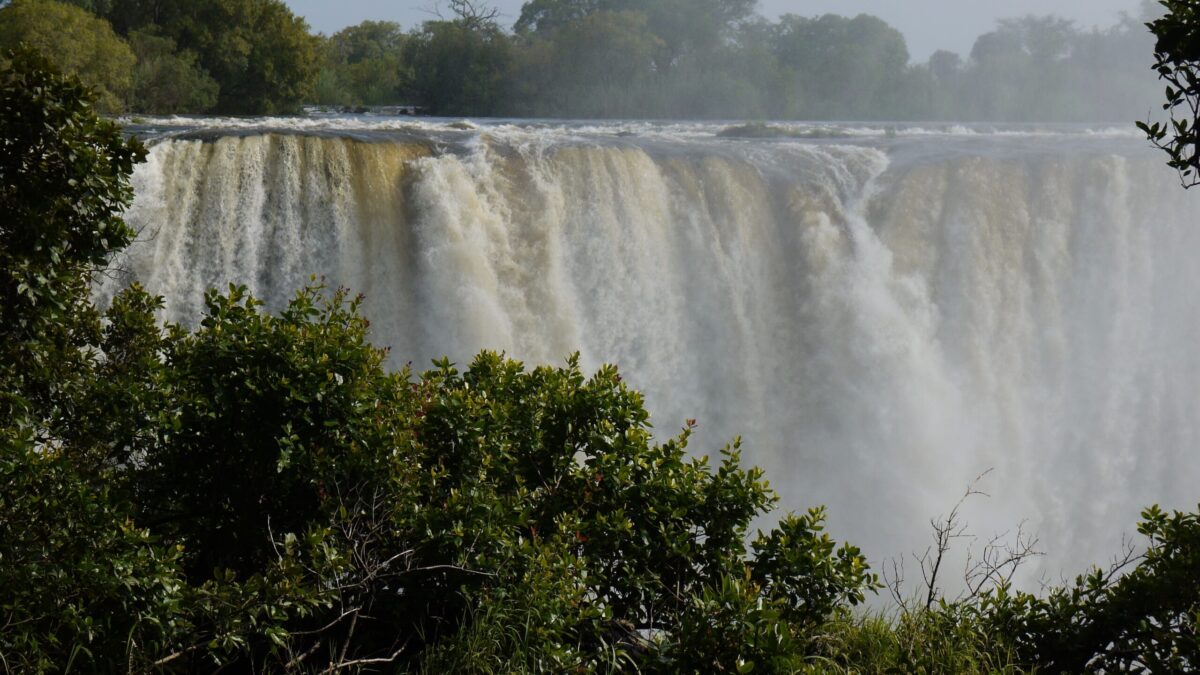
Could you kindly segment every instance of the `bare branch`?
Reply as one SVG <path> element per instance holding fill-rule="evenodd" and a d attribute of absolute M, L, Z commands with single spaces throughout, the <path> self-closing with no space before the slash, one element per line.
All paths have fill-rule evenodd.
<path fill-rule="evenodd" d="M 974 496 L 990 496 L 978 488 L 979 483 L 993 471 L 989 468 L 974 479 L 968 486 L 965 492 L 946 517 L 940 520 L 933 518 L 930 522 L 935 534 L 935 544 L 917 558 L 926 588 L 925 610 L 930 610 L 940 594 L 938 580 L 944 560 L 951 548 L 953 540 L 969 537 L 966 524 L 960 521 L 959 512 L 966 501 Z"/>
<path fill-rule="evenodd" d="M 404 651 L 407 646 L 407 640 L 388 656 L 373 658 L 363 658 L 346 661 L 340 661 L 339 663 L 333 664 L 321 672 L 321 675 L 330 675 L 339 671 L 364 665 L 394 663 Z"/>

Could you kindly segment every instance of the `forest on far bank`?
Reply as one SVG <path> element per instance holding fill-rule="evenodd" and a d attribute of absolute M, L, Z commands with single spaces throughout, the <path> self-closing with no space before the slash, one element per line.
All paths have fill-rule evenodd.
<path fill-rule="evenodd" d="M 938 50 L 924 63 L 913 62 L 903 34 L 876 16 L 783 16 L 773 21 L 756 14 L 757 0 L 529 0 L 511 29 L 481 0 L 451 0 L 438 19 L 407 28 L 389 21 L 367 21 L 330 35 L 316 34 L 280 0 L 11 0 L 0 4 L 0 49 L 26 43 L 97 91 L 99 108 L 108 113 L 281 114 L 298 112 L 304 104 L 337 107 L 409 105 L 434 115 L 524 117 L 1042 122 L 1126 122 L 1149 115 L 1144 103 L 1162 93 L 1150 67 L 1154 40 L 1143 24 L 1162 13 L 1158 3 L 1146 0 L 1136 15 L 1125 15 L 1109 28 L 1085 29 L 1055 16 L 1027 16 L 1004 20 L 976 40 L 969 55 Z"/>

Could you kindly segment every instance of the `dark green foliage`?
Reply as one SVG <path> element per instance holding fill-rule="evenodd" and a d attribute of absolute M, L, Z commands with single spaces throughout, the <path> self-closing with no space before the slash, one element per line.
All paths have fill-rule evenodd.
<path fill-rule="evenodd" d="M 909 54 L 904 38 L 898 31 L 876 17 L 862 15 L 852 18 L 828 15 L 812 19 L 789 15 L 782 18 L 776 31 L 775 48 L 781 66 L 796 83 L 809 117 L 828 119 L 852 113 L 859 117 L 877 119 L 891 116 L 892 109 L 906 85 Z"/>
<path fill-rule="evenodd" d="M 407 38 L 399 24 L 383 21 L 366 21 L 360 24 L 345 28 L 324 41 L 322 67 L 316 83 L 315 103 L 337 105 L 381 105 L 403 103 L 402 83 L 411 77 L 404 62 L 403 49 Z"/>
<path fill-rule="evenodd" d="M 838 547 L 829 535 L 823 532 L 825 515 L 823 507 L 801 515 L 790 515 L 783 518 L 775 530 L 759 536 L 753 543 L 754 559 L 750 577 L 764 589 L 767 595 L 780 601 L 786 617 L 794 624 L 809 630 L 815 629 L 839 607 L 858 606 L 865 598 L 862 589 L 874 587 L 878 582 L 867 570 L 859 548 L 847 545 Z"/>
<path fill-rule="evenodd" d="M 164 2 L 160 0 L 109 0 L 96 9 L 119 33 L 132 39 L 138 33 L 172 40 L 178 52 L 170 55 L 161 44 L 142 40 L 152 62 L 141 66 L 142 81 L 156 83 L 144 99 L 135 99 L 133 107 L 154 112 L 185 104 L 206 105 L 216 93 L 216 109 L 223 113 L 270 114 L 293 112 L 310 97 L 318 69 L 319 42 L 302 19 L 295 16 L 281 0 L 190 0 L 186 2 Z M 170 74 L 182 76 L 168 89 Z"/>
<path fill-rule="evenodd" d="M 318 63 L 318 42 L 308 31 L 307 23 L 295 16 L 281 0 L 198 0 L 193 2 L 169 4 L 155 14 L 139 14 L 140 22 L 130 25 L 129 29 L 144 27 L 152 21 L 162 27 L 163 34 L 174 39 L 180 48 L 197 53 L 200 64 L 220 86 L 217 110 L 222 112 L 267 114 L 293 111 L 310 94 Z"/>
<path fill-rule="evenodd" d="M 747 577 L 723 577 L 718 583 L 701 591 L 692 601 L 687 610 L 680 618 L 678 629 L 667 638 L 659 662 L 646 667 L 648 672 L 705 674 L 712 673 L 748 673 L 785 674 L 799 671 L 805 661 L 804 633 L 785 619 L 786 608 L 782 602 L 772 598 L 764 599 L 760 588 Z"/>
<path fill-rule="evenodd" d="M 1190 188 L 1200 183 L 1200 5 L 1191 0 L 1161 0 L 1160 4 L 1166 8 L 1166 14 L 1147 24 L 1156 39 L 1154 69 L 1166 84 L 1163 108 L 1170 115 L 1167 122 L 1139 122 L 1138 125 L 1155 145 L 1165 151 L 1169 157 L 1168 164 L 1179 172 L 1183 185 Z"/>
<path fill-rule="evenodd" d="M 1036 121 L 1055 120 L 1092 122 L 1118 119 L 1113 112 L 1127 110 L 1132 115 L 1154 91 L 1152 79 L 1145 73 L 1151 41 L 1139 20 L 1126 15 L 1111 29 L 1084 31 L 1070 22 L 1054 16 L 1030 16 L 1000 21 L 995 30 L 978 38 L 966 62 L 955 62 L 956 55 L 941 53 L 928 66 L 930 94 L 940 109 L 939 118 L 957 113 L 960 118 L 1000 121 Z"/>
<path fill-rule="evenodd" d="M 735 569 L 694 594 L 678 621 L 678 629 L 665 635 L 662 660 L 658 665 L 662 672 L 794 673 L 800 670 L 817 647 L 816 636 L 838 609 L 856 606 L 865 599 L 864 591 L 876 589 L 876 578 L 870 574 L 858 549 L 847 545 L 839 547 L 823 530 L 824 510 L 814 509 L 802 516 L 786 515 L 775 530 L 759 535 L 752 545 L 754 553 L 753 562 L 744 570 Z"/>
<path fill-rule="evenodd" d="M 446 506 L 434 516 L 446 520 L 433 531 L 453 532 L 453 522 L 470 523 L 480 506 L 472 496 L 485 487 L 490 489 L 486 499 L 508 503 L 510 521 L 502 531 L 512 532 L 489 543 L 487 537 L 472 536 L 472 549 L 507 548 L 513 535 L 539 539 L 561 538 L 581 555 L 589 571 L 588 584 L 597 601 L 618 619 L 642 628 L 669 624 L 681 610 L 682 598 L 741 565 L 742 538 L 749 521 L 773 500 L 755 473 L 742 473 L 733 450 L 717 472 L 710 472 L 703 461 L 685 457 L 687 433 L 662 445 L 651 444 L 640 396 L 624 387 L 614 369 L 604 369 L 586 381 L 573 362 L 566 370 L 542 368 L 526 374 L 519 365 L 485 353 L 462 377 L 445 368 L 433 377 L 439 392 L 418 431 L 431 461 L 442 466 L 446 474 L 436 487 Z M 457 535 L 438 545 L 461 565 L 472 566 Z M 481 522 L 474 532 L 488 532 L 493 524 Z M 491 506 L 489 519 L 500 515 Z"/>
<path fill-rule="evenodd" d="M 410 36 L 403 50 L 408 76 L 404 86 L 414 99 L 435 115 L 496 115 L 502 112 L 507 101 L 508 77 L 512 51 L 511 39 L 492 21 L 478 26 L 459 18 L 459 20 L 426 22 L 420 31 Z"/>
<path fill-rule="evenodd" d="M 425 400 L 414 432 L 420 453 L 407 464 L 428 471 L 423 492 L 414 502 L 436 505 L 427 511 L 414 511 L 415 562 L 440 570 L 409 591 L 411 601 L 427 598 L 423 614 L 454 626 L 466 608 L 455 596 L 479 603 L 488 619 L 520 612 L 527 632 L 508 644 L 539 658 L 588 667 L 658 651 L 662 663 L 677 663 L 676 627 L 704 612 L 712 594 L 722 592 L 730 578 L 748 578 L 756 564 L 745 555 L 744 540 L 748 524 L 774 501 L 756 472 L 739 470 L 736 447 L 728 449 L 719 468 L 685 455 L 688 431 L 663 445 L 652 444 L 640 395 L 625 387 L 615 369 L 607 368 L 586 379 L 573 361 L 565 369 L 539 368 L 531 371 L 493 354 L 484 354 L 462 375 L 445 362 L 419 385 Z M 771 557 L 759 575 L 769 583 L 747 582 L 742 593 L 750 604 L 762 601 L 794 615 L 797 626 L 818 624 L 837 602 L 858 598 L 873 583 L 860 556 L 848 547 L 834 553 L 831 541 L 818 535 L 819 518 L 790 521 L 788 532 L 769 535 Z M 797 576 L 808 571 L 803 562 L 833 556 L 824 569 L 839 571 L 824 578 L 835 601 L 826 605 L 801 592 L 783 593 L 785 585 L 806 586 Z M 438 654 L 451 662 L 479 639 L 481 627 L 469 624 Z M 659 634 L 662 644 L 641 644 L 639 629 Z"/>
<path fill-rule="evenodd" d="M 133 71 L 134 81 L 131 108 L 138 112 L 160 114 L 203 113 L 213 108 L 217 102 L 219 86 L 199 64 L 197 55 L 190 51 L 179 51 L 171 38 L 159 36 L 151 29 L 140 29 L 129 34 L 128 39 L 137 58 L 137 63 Z"/>
<path fill-rule="evenodd" d="M 416 380 L 382 371 L 383 353 L 365 343 L 366 323 L 340 293 L 325 300 L 317 288 L 305 290 L 277 318 L 264 314 L 242 288 L 209 296 L 205 319 L 195 333 L 155 327 L 156 301 L 135 287 L 115 301 L 101 346 L 113 354 L 95 373 L 106 376 L 78 404 L 90 413 L 64 436 L 64 457 L 97 467 L 113 490 L 93 496 L 139 534 L 128 553 L 110 543 L 110 555 L 131 565 L 155 541 L 172 552 L 152 579 L 168 578 L 170 615 L 155 615 L 177 629 L 94 661 L 163 658 L 164 645 L 218 644 L 174 659 L 179 663 L 279 663 L 307 653 L 350 660 L 424 653 L 453 661 L 481 627 L 470 623 L 478 611 L 524 616 L 521 649 L 540 662 L 585 667 L 650 659 L 670 672 L 696 662 L 700 626 L 713 604 L 801 636 L 844 602 L 858 602 L 873 582 L 860 555 L 820 534 L 820 512 L 792 519 L 756 542 L 757 559 L 745 555 L 746 527 L 774 501 L 756 471 L 741 471 L 734 448 L 715 469 L 685 454 L 688 431 L 663 444 L 653 444 L 640 395 L 626 387 L 612 367 L 586 379 L 576 365 L 527 371 L 521 364 L 485 352 L 462 374 L 447 362 Z M 714 664 L 736 659 L 801 658 L 803 640 L 746 644 L 735 632 L 707 653 Z M 61 531 L 60 510 L 29 514 L 38 531 Z M 90 580 L 88 596 L 108 597 Z M 85 564 L 66 552 L 62 564 Z M 110 611 L 113 621 L 136 620 Z M 658 636 L 646 644 L 641 629 Z M 33 485 L 29 494 L 51 494 Z"/>
<path fill-rule="evenodd" d="M 531 0 L 523 4 L 520 15 L 514 26 L 517 33 L 521 34 L 532 32 L 548 33 L 588 15 L 606 9 L 612 9 L 600 0 Z"/>
<path fill-rule="evenodd" d="M 23 434 L 0 429 L 0 616 L 0 653 L 7 672 L 59 672 L 70 668 L 141 661 L 137 654 L 147 648 L 169 654 L 179 625 L 187 621 L 180 608 L 182 583 L 176 565 L 178 550 L 160 545 L 150 533 L 131 522 L 100 481 L 84 474 L 70 456 L 49 452 Z"/>
<path fill-rule="evenodd" d="M 101 15 L 111 10 L 113 4 L 113 0 L 60 0 L 64 4 L 68 4 L 76 6 L 96 14 Z"/>
<path fill-rule="evenodd" d="M 102 14 L 110 10 L 113 6 L 113 0 L 62 0 L 62 4 L 67 5 L 73 5 L 95 14 Z"/>
<path fill-rule="evenodd" d="M 130 442 L 129 452 L 141 457 L 133 478 L 140 520 L 171 540 L 184 543 L 189 550 L 189 576 L 203 580 L 215 569 L 228 569 L 244 575 L 263 569 L 275 555 L 269 527 L 281 533 L 304 534 L 313 523 L 322 522 L 321 507 L 338 485 L 356 485 L 377 458 L 367 453 L 396 442 L 390 433 L 377 425 L 376 414 L 395 396 L 381 367 L 381 353 L 365 343 L 366 325 L 340 293 L 321 303 L 314 288 L 301 293 L 279 318 L 265 315 L 244 289 L 232 288 L 228 295 L 210 294 L 201 328 L 192 335 L 173 329 L 157 350 L 162 362 L 161 394 L 152 407 L 151 425 Z"/>
<path fill-rule="evenodd" d="M 968 60 L 947 52 L 936 53 L 928 64 L 912 64 L 903 35 L 872 15 L 803 17 L 789 14 L 774 22 L 752 17 L 753 3 L 711 1 L 702 10 L 670 0 L 539 0 L 527 3 L 515 27 L 514 63 L 505 114 L 542 116 L 619 117 L 995 121 L 1008 122 L 1121 120 L 1120 110 L 1131 116 L 1154 89 L 1141 64 L 1151 44 L 1139 21 L 1126 15 L 1112 29 L 1084 31 L 1061 18 L 1032 16 L 1001 21 L 995 30 L 980 37 Z"/>
<path fill-rule="evenodd" d="M 532 0 L 525 3 L 514 28 L 519 34 L 531 31 L 548 33 L 593 13 L 630 11 L 641 13 L 650 18 L 656 33 L 662 36 L 673 34 L 679 42 L 693 41 L 699 34 L 718 31 L 727 24 L 747 18 L 756 8 L 757 0 L 694 0 L 685 4 L 677 0 Z"/>
<path fill-rule="evenodd" d="M 1149 547 L 1127 574 L 1120 564 L 1109 570 L 1098 569 L 1076 579 L 1074 584 L 1039 597 L 1002 587 L 983 599 L 982 610 L 993 631 L 1010 641 L 1018 661 L 1048 672 L 1194 672 L 1200 665 L 1200 517 L 1194 512 L 1167 514 L 1155 506 L 1145 511 L 1138 531 L 1149 539 Z"/>
<path fill-rule="evenodd" d="M 93 350 L 101 338 L 99 316 L 88 300 L 90 275 L 134 235 L 117 215 L 130 198 L 129 173 L 145 152 L 137 141 L 124 139 L 115 124 L 101 120 L 91 108 L 89 92 L 75 79 L 56 75 L 47 60 L 31 51 L 8 52 L 0 78 L 0 315 L 0 563 L 0 654 L 13 672 L 37 672 L 70 663 L 123 658 L 129 642 L 159 642 L 170 629 L 156 622 L 174 620 L 177 579 L 173 565 L 175 551 L 158 546 L 148 532 L 132 523 L 112 500 L 105 482 L 105 465 L 63 443 L 92 383 L 88 373 L 97 365 Z"/>
<path fill-rule="evenodd" d="M 648 106 L 646 98 L 651 87 L 655 56 L 663 47 L 662 41 L 649 30 L 646 16 L 633 12 L 596 12 L 567 23 L 551 31 L 531 37 L 528 48 L 517 52 L 516 86 L 529 95 L 522 110 L 550 115 L 615 117 Z"/>
<path fill-rule="evenodd" d="M 146 152 L 138 141 L 124 139 L 116 125 L 100 119 L 90 105 L 89 93 L 77 79 L 55 75 L 49 62 L 29 49 L 7 53 L 0 74 L 0 328 L 0 424 L 12 424 L 28 415 L 45 423 L 71 414 L 67 398 L 87 357 L 82 351 L 98 338 L 98 317 L 87 296 L 92 272 L 106 265 L 109 255 L 128 244 L 134 234 L 117 215 L 133 195 L 128 176 Z"/>
<path fill-rule="evenodd" d="M 103 113 L 118 113 L 124 110 L 131 91 L 134 56 L 128 44 L 118 36 L 107 22 L 80 8 L 49 0 L 16 0 L 0 10 L 0 49 L 12 49 L 22 44 L 38 51 L 64 72 L 76 75 L 95 92 L 96 105 Z"/>
<path fill-rule="evenodd" d="M 770 115 L 770 103 L 781 86 L 773 54 L 762 50 L 764 40 L 741 27 L 754 8 L 754 2 L 719 0 L 698 2 L 622 0 L 543 0 L 527 3 L 516 25 L 518 36 L 513 82 L 512 110 L 513 114 L 595 117 L 732 117 Z"/>

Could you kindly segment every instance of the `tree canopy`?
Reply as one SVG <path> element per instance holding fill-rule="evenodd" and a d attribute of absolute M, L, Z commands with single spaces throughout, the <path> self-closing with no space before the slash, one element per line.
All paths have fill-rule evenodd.
<path fill-rule="evenodd" d="M 112 113 L 124 110 L 132 92 L 135 57 L 129 46 L 116 35 L 108 23 L 83 9 L 51 0 L 15 0 L 0 10 L 0 49 L 11 49 L 22 43 L 35 49 L 64 71 L 74 73 L 97 93 L 97 104 L 102 111 Z"/>
<path fill-rule="evenodd" d="M 118 30 L 126 34 L 135 30 L 152 28 L 175 41 L 179 49 L 196 53 L 199 65 L 220 85 L 216 110 L 229 113 L 274 113 L 294 111 L 310 94 L 318 63 L 318 41 L 309 33 L 307 24 L 293 14 L 281 0 L 197 0 L 185 3 L 148 3 L 144 0 L 114 0 L 109 16 Z"/>
<path fill-rule="evenodd" d="M 339 105 L 383 105 L 396 103 L 401 99 L 404 83 L 413 77 L 404 58 L 404 48 L 408 38 L 399 24 L 383 21 L 366 21 L 360 24 L 348 27 L 323 40 L 321 70 L 317 78 L 315 103 Z"/>
<path fill-rule="evenodd" d="M 68 4 L 44 0 L 16 0 L 0 12 L 0 41 L 9 46 L 22 41 L 41 47 L 62 69 L 79 75 L 87 84 L 99 87 L 102 107 L 110 113 L 130 108 L 139 112 L 165 113 L 217 111 L 244 114 L 271 114 L 297 111 L 302 102 L 310 101 L 319 66 L 320 42 L 282 0 L 195 0 L 187 2 L 164 2 L 160 0 L 75 0 Z"/>
<path fill-rule="evenodd" d="M 969 54 L 936 53 L 927 63 L 913 63 L 902 34 L 875 16 L 785 16 L 773 22 L 756 15 L 756 0 L 528 0 L 510 31 L 500 23 L 501 15 L 484 0 L 454 0 L 443 17 L 408 29 L 387 21 L 366 21 L 328 36 L 314 36 L 281 0 L 70 0 L 70 4 L 110 22 L 119 39 L 108 46 L 133 51 L 138 65 L 99 67 L 104 59 L 60 62 L 90 81 L 109 76 L 114 96 L 103 105 L 149 113 L 206 112 L 265 114 L 296 112 L 303 103 L 342 107 L 413 105 L 437 115 L 558 116 L 638 118 L 929 120 L 1012 122 L 1061 121 L 1117 121 L 1141 115 L 1140 102 L 1153 93 L 1154 83 L 1142 67 L 1152 43 L 1141 22 L 1154 16 L 1148 7 L 1108 28 L 1086 30 L 1054 16 L 1029 16 L 1003 20 L 977 40 Z M 70 54 L 77 42 L 50 40 L 47 48 Z M 42 19 L 37 30 L 52 35 L 56 22 Z"/>
<path fill-rule="evenodd" d="M 135 68 L 132 100 L 137 110 L 165 114 L 191 113 L 209 111 L 215 107 L 220 85 L 200 66 L 197 54 L 187 50 L 178 50 L 174 40 L 157 34 L 156 30 L 150 28 L 132 31 L 127 37 L 137 59 Z"/>
<path fill-rule="evenodd" d="M 404 88 L 433 113 L 446 115 L 475 115 L 490 116 L 503 114 L 508 101 L 508 78 L 512 55 L 512 43 L 497 24 L 460 18 L 427 22 L 406 41 L 404 52 L 409 77 Z"/>

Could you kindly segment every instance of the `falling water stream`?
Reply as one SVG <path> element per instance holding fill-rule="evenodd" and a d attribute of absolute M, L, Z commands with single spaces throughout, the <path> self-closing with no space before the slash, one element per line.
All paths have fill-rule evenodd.
<path fill-rule="evenodd" d="M 351 118 L 290 120 L 151 119 L 136 129 L 154 144 L 135 176 L 136 200 L 128 216 L 141 235 L 120 265 L 125 271 L 97 289 L 103 299 L 135 277 L 166 298 L 166 319 L 195 322 L 207 288 L 237 281 L 278 309 L 314 273 L 363 293 L 377 343 L 419 367 L 444 354 L 464 363 L 481 348 L 498 349 L 530 363 L 558 363 L 577 350 L 588 368 L 612 361 L 646 397 L 661 437 L 697 417 L 702 432 L 692 449 L 712 453 L 737 434 L 743 437 L 747 461 L 763 466 L 787 509 L 828 504 L 834 535 L 856 541 L 875 561 L 926 547 L 930 518 L 949 511 L 972 479 L 991 468 L 967 510 L 971 531 L 985 536 L 1024 524 L 1041 538 L 1043 573 L 1073 572 L 1116 553 L 1144 505 L 1193 506 L 1200 501 L 1200 263 L 1200 195 L 1185 193 L 1159 158 L 1122 130 L 933 128 L 793 127 L 798 138 L 720 139 L 720 124 L 447 123 Z"/>

